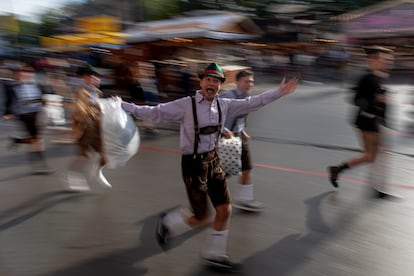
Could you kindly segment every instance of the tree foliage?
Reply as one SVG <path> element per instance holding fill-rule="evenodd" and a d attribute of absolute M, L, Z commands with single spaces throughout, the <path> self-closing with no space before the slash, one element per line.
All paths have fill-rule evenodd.
<path fill-rule="evenodd" d="M 120 17 L 125 21 L 134 21 L 138 22 L 165 19 L 182 14 L 189 11 L 202 9 L 227 10 L 239 12 L 243 12 L 254 17 L 268 16 L 273 14 L 267 8 L 273 4 L 308 4 L 311 11 L 327 13 L 334 15 L 350 11 L 381 2 L 381 0 L 318 0 L 296 1 L 274 0 L 119 0 L 115 1 L 111 0 L 88 0 L 84 3 L 72 3 L 63 7 L 60 15 L 65 14 L 71 16 L 76 16 L 86 11 L 98 13 L 104 13 Z M 42 24 L 45 24 L 43 32 L 53 32 L 52 24 L 56 21 L 56 12 L 50 19 L 51 11 L 47 11 L 43 17 Z"/>
<path fill-rule="evenodd" d="M 44 13 L 40 16 L 39 33 L 42 36 L 50 36 L 55 35 L 60 33 L 59 26 L 59 22 L 60 22 L 64 19 L 63 15 L 55 11 L 46 11 L 48 12 Z"/>
<path fill-rule="evenodd" d="M 67 19 L 79 16 L 93 15 L 90 13 L 101 14 L 107 14 L 120 17 L 123 21 L 138 22 L 157 20 L 170 18 L 193 10 L 226 10 L 239 12 L 243 12 L 253 17 L 259 17 L 274 16 L 268 8 L 271 4 L 283 4 L 290 3 L 305 4 L 309 5 L 309 12 L 323 13 L 331 15 L 335 15 L 364 7 L 381 2 L 381 0 L 318 0 L 296 1 L 274 0 L 119 0 L 115 1 L 111 0 L 88 0 L 83 3 L 71 3 L 65 6 L 59 11 L 50 10 L 41 15 L 41 22 L 36 29 L 35 25 L 23 23 L 23 28 L 19 33 L 27 34 L 26 30 L 30 29 L 29 34 L 49 36 L 62 32 L 62 24 L 66 24 L 71 21 Z"/>
<path fill-rule="evenodd" d="M 140 2 L 144 2 L 141 5 L 141 6 L 145 12 L 144 15 L 146 16 L 143 18 L 145 21 L 150 20 L 157 20 L 169 18 L 180 14 L 180 10 L 179 1 L 175 0 L 140 0 Z"/>

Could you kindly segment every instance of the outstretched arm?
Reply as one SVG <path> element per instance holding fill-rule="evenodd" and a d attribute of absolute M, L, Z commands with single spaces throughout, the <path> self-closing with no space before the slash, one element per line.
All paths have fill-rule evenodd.
<path fill-rule="evenodd" d="M 186 97 L 165 103 L 159 104 L 155 106 L 143 105 L 136 105 L 132 103 L 122 102 L 122 108 L 126 111 L 130 113 L 135 117 L 139 119 L 148 120 L 157 123 L 171 122 L 175 121 L 178 122 L 182 120 L 185 114 L 186 107 L 191 106 L 190 99 L 189 97 Z"/>
<path fill-rule="evenodd" d="M 248 97 L 244 99 L 229 99 L 223 98 L 222 101 L 228 105 L 228 114 L 235 116 L 243 115 L 256 110 L 276 100 L 281 97 L 289 94 L 295 91 L 298 82 L 298 78 L 293 78 L 288 81 L 287 82 L 285 77 L 281 82 L 278 87 L 267 91 L 257 95 Z"/>
<path fill-rule="evenodd" d="M 285 79 L 287 78 L 283 78 L 279 86 L 280 92 L 283 96 L 286 95 L 287 95 L 295 91 L 297 86 L 298 80 L 298 78 L 294 77 L 296 78 L 293 78 L 288 81 Z"/>

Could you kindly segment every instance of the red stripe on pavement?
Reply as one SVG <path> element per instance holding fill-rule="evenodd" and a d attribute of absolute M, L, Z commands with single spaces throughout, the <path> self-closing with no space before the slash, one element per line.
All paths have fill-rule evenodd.
<path fill-rule="evenodd" d="M 145 150 L 161 152 L 174 154 L 181 155 L 182 153 L 182 152 L 171 150 L 169 150 L 157 148 L 144 146 L 140 146 L 141 149 L 145 149 Z"/>
<path fill-rule="evenodd" d="M 255 167 L 259 167 L 266 168 L 281 171 L 291 172 L 300 174 L 316 176 L 324 177 L 328 177 L 328 173 L 324 173 L 309 171 L 302 170 L 277 166 L 262 164 L 255 163 L 253 164 Z M 342 176 L 344 177 L 340 177 L 341 180 L 346 180 L 352 182 L 370 184 L 385 185 L 400 188 L 409 189 L 414 190 L 414 186 L 404 185 L 405 184 L 387 183 L 370 183 L 368 180 L 357 178 Z"/>
<path fill-rule="evenodd" d="M 305 175 L 319 176 L 320 177 L 328 178 L 328 174 L 319 172 L 309 171 L 285 167 L 257 163 L 253 163 L 254 166 L 264 168 L 294 173 Z M 183 152 L 178 151 L 162 149 L 158 148 L 144 146 L 140 146 L 141 149 L 166 153 L 181 155 Z M 358 178 L 348 177 L 344 176 L 339 179 L 344 180 L 357 183 L 372 184 L 367 180 Z M 406 184 L 388 183 L 384 183 L 388 186 L 406 189 L 414 190 L 414 186 L 404 185 Z M 376 183 L 379 184 L 385 184 L 383 183 Z"/>
<path fill-rule="evenodd" d="M 259 167 L 277 170 L 281 171 L 285 171 L 290 172 L 301 174 L 311 175 L 325 177 L 328 175 L 325 173 L 321 173 L 317 172 L 307 171 L 291 168 L 289 168 L 277 166 L 263 164 L 253 163 L 254 166 Z"/>

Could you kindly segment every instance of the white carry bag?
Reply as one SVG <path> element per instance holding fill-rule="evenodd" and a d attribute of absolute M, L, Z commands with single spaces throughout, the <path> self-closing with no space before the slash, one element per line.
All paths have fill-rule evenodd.
<path fill-rule="evenodd" d="M 241 175 L 241 162 L 242 142 L 240 137 L 234 137 L 227 139 L 223 137 L 219 141 L 217 151 L 220 161 L 221 166 L 228 176 L 235 175 Z"/>
<path fill-rule="evenodd" d="M 121 99 L 119 98 L 98 99 L 102 114 L 101 127 L 102 138 L 105 155 L 107 159 L 107 164 L 104 166 L 111 169 L 115 169 L 124 166 L 128 160 L 138 152 L 140 141 L 139 131 L 133 118 L 122 109 L 121 104 Z"/>
<path fill-rule="evenodd" d="M 44 105 L 43 110 L 44 114 L 41 115 L 46 115 L 47 125 L 57 126 L 60 125 L 66 125 L 65 110 L 63 106 L 63 97 L 59 95 L 55 94 L 44 94 L 43 97 L 46 103 L 46 105 Z"/>

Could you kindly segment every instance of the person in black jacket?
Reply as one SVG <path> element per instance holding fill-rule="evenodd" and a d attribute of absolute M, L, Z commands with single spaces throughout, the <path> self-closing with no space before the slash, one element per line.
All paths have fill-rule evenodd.
<path fill-rule="evenodd" d="M 367 163 L 372 163 L 376 160 L 380 147 L 379 125 L 385 123 L 386 107 L 386 91 L 381 83 L 389 76 L 388 72 L 393 60 L 392 50 L 383 47 L 375 46 L 373 47 L 365 48 L 367 56 L 368 71 L 360 78 L 355 89 L 355 94 L 354 103 L 358 108 L 355 118 L 354 124 L 360 132 L 363 144 L 363 154 L 357 157 L 344 162 L 340 165 L 327 167 L 331 184 L 336 188 L 338 187 L 338 177 L 341 172 L 350 168 Z M 377 196 L 382 197 L 386 194 L 376 190 Z"/>

